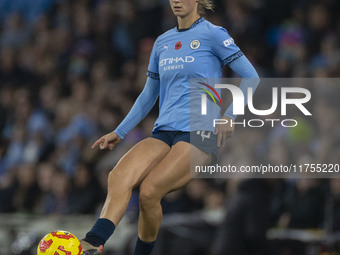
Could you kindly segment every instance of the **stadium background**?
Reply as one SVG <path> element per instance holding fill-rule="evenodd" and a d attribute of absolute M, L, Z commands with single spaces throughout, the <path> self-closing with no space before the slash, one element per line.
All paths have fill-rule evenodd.
<path fill-rule="evenodd" d="M 97 137 L 112 130 L 126 115 L 144 85 L 149 55 L 156 37 L 177 24 L 166 0 L 0 0 L 0 254 L 34 254 L 37 241 L 46 233 L 56 229 L 66 229 L 81 237 L 97 217 L 105 197 L 107 173 L 125 152 L 141 139 L 149 136 L 157 113 L 155 109 L 138 127 L 133 130 L 113 152 L 91 151 L 90 146 Z M 183 189 L 168 195 L 163 202 L 165 219 L 154 254 L 217 254 L 331 254 L 339 249 L 336 232 L 340 230 L 340 179 L 324 180 L 210 180 L 196 179 Z M 208 17 L 210 21 L 227 29 L 258 71 L 261 77 L 340 77 L 340 2 L 336 0 L 315 1 L 303 0 L 215 0 L 216 11 Z M 340 139 L 339 100 L 332 92 L 320 86 L 314 90 L 319 99 L 314 106 L 317 122 L 313 127 L 306 122 L 299 134 L 314 133 L 302 137 L 309 150 L 304 153 L 320 162 L 339 161 Z M 229 140 L 230 155 L 236 161 L 262 153 L 269 162 L 281 162 L 295 154 L 299 147 L 288 139 L 289 134 L 271 136 L 270 150 L 263 152 L 263 148 L 249 146 L 254 139 L 254 134 L 243 132 L 241 137 Z M 136 224 L 138 212 L 138 190 L 133 195 L 125 218 L 105 248 L 106 254 L 130 254 L 136 237 Z M 298 229 L 298 231 L 281 231 L 285 229 Z M 227 76 L 233 74 L 226 69 Z"/>

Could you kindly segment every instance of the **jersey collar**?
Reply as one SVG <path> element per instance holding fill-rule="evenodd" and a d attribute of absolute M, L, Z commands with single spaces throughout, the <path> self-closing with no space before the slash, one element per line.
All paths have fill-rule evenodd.
<path fill-rule="evenodd" d="M 202 17 L 201 17 L 195 21 L 189 28 L 180 29 L 179 30 L 177 25 L 176 30 L 178 32 L 183 32 L 189 30 L 193 28 L 203 21 L 206 20 Z"/>

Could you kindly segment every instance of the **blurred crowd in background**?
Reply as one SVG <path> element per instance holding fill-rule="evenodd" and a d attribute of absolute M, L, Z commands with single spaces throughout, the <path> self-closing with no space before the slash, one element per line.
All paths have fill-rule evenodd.
<path fill-rule="evenodd" d="M 57 214 L 98 214 L 105 198 L 108 173 L 126 151 L 143 138 L 150 136 L 157 113 L 157 107 L 130 133 L 113 152 L 91 151 L 91 144 L 100 136 L 113 130 L 126 115 L 144 86 L 149 56 L 155 39 L 165 31 L 176 26 L 176 19 L 173 15 L 167 0 L 0 0 L 0 213 Z M 215 24 L 225 27 L 262 77 L 292 77 L 331 78 L 340 77 L 340 2 L 336 0 L 215 0 L 216 11 L 206 17 Z M 213 218 L 225 207 L 231 211 L 236 207 L 234 217 L 241 217 L 242 213 L 236 213 L 244 202 L 251 199 L 245 195 L 234 206 L 231 198 L 235 194 L 251 193 L 268 195 L 268 200 L 262 208 L 268 208 L 268 222 L 261 222 L 266 226 L 276 226 L 296 228 L 323 228 L 327 226 L 329 230 L 340 230 L 340 183 L 339 179 L 325 180 L 250 180 L 248 184 L 238 185 L 236 180 L 208 180 L 196 179 L 183 189 L 168 195 L 164 200 L 164 214 L 199 211 L 218 212 Z M 313 159 L 320 163 L 338 163 L 340 156 L 339 90 L 335 93 L 333 88 L 316 86 L 311 88 L 316 96 L 312 107 L 315 123 L 305 122 L 292 132 L 275 127 L 267 140 L 259 131 L 247 132 L 241 129 L 237 130 L 227 146 L 230 157 L 224 160 L 232 164 L 254 164 L 258 160 L 271 163 L 304 162 Z M 137 220 L 138 206 L 138 190 L 133 193 L 127 214 L 133 221 Z M 241 229 L 240 225 L 234 226 L 225 218 L 225 226 Z M 330 223 L 325 216 L 326 211 L 333 216 Z M 225 68 L 226 76 L 235 76 L 229 69 Z M 234 236 L 230 232 L 220 234 Z"/>

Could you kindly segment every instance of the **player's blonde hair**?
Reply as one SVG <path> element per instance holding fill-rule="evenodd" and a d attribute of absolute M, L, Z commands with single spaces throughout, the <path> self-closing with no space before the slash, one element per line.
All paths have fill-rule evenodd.
<path fill-rule="evenodd" d="M 215 7 L 213 3 L 213 0 L 198 0 L 198 11 L 199 15 L 204 16 L 206 15 L 206 11 L 208 10 L 210 11 L 214 11 L 214 7 Z"/>

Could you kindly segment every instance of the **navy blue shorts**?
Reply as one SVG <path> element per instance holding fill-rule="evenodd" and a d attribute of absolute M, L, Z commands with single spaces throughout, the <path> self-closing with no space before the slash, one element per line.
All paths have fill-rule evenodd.
<path fill-rule="evenodd" d="M 178 142 L 183 141 L 189 143 L 193 145 L 202 151 L 208 154 L 208 155 L 213 154 L 218 158 L 219 156 L 219 147 L 217 147 L 217 136 L 213 132 L 207 131 L 194 131 L 190 132 L 176 131 L 167 131 L 159 130 L 154 133 L 151 137 L 162 141 L 169 145 L 171 147 Z"/>
<path fill-rule="evenodd" d="M 160 130 L 153 133 L 154 134 L 150 137 L 158 139 L 164 142 L 170 146 L 171 147 L 177 143 L 177 142 L 182 141 L 189 143 L 190 143 L 190 132 L 174 131 L 166 131 Z"/>

